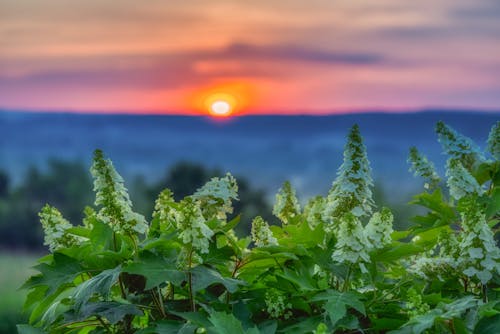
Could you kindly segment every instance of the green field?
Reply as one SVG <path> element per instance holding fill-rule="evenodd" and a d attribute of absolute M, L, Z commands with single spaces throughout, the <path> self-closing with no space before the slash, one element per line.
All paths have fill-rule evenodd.
<path fill-rule="evenodd" d="M 19 322 L 25 321 L 26 316 L 22 314 L 22 306 L 27 292 L 19 289 L 19 288 L 29 276 L 36 272 L 31 268 L 36 262 L 37 255 L 33 255 L 10 253 L 3 251 L 0 254 L 0 334 L 7 333 L 16 333 L 15 324 Z"/>

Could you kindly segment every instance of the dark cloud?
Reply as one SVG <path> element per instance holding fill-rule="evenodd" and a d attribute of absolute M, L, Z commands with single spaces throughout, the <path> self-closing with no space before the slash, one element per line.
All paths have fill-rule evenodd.
<path fill-rule="evenodd" d="M 457 18 L 462 19 L 470 19 L 474 20 L 479 19 L 487 19 L 500 20 L 500 0 L 477 0 L 473 2 L 473 6 L 469 7 L 457 8 L 450 8 L 450 15 Z"/>
<path fill-rule="evenodd" d="M 91 70 L 80 67 L 83 60 L 74 58 L 75 69 L 65 70 L 50 70 L 31 74 L 19 77 L 0 77 L 0 85 L 15 85 L 20 87 L 24 85 L 77 86 L 101 86 L 129 87 L 142 89 L 155 88 L 172 89 L 187 85 L 193 85 L 205 82 L 216 77 L 271 77 L 275 78 L 293 74 L 293 70 L 288 67 L 284 70 L 279 64 L 283 62 L 293 62 L 354 65 L 367 64 L 377 64 L 382 62 L 382 57 L 376 54 L 331 52 L 294 46 L 259 46 L 240 43 L 236 43 L 220 50 L 204 50 L 196 52 L 169 54 L 103 56 L 94 58 L 98 68 L 94 65 Z M 243 66 L 232 69 L 223 68 L 219 72 L 197 72 L 195 64 L 201 61 L 241 62 Z M 277 64 L 277 66 L 263 65 L 263 61 Z M 92 60 L 87 59 L 83 62 L 87 65 L 92 64 Z"/>
<path fill-rule="evenodd" d="M 241 43 L 236 43 L 219 52 L 205 54 L 207 57 L 243 59 L 252 59 L 276 61 L 293 61 L 312 62 L 342 64 L 373 64 L 382 62 L 383 58 L 380 55 L 372 53 L 361 53 L 333 52 L 290 45 L 274 46 L 258 46 Z"/>

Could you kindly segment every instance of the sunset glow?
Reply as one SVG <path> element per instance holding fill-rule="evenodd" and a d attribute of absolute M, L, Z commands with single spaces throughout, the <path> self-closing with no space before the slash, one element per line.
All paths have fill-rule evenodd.
<path fill-rule="evenodd" d="M 405 111 L 425 108 L 500 109 L 500 45 L 496 38 L 500 33 L 500 2 L 492 0 L 451 0 L 419 1 L 399 0 L 321 1 L 273 0 L 262 2 L 215 0 L 205 4 L 195 0 L 155 2 L 142 6 L 131 0 L 122 0 L 119 5 L 112 0 L 58 1 L 4 0 L 0 5 L 0 39 L 4 46 L 0 54 L 0 109 L 61 111 L 154 113 L 206 115 L 215 99 L 228 101 L 234 114 L 321 114 L 356 111 Z M 231 100 L 216 94 L 229 94 Z"/>

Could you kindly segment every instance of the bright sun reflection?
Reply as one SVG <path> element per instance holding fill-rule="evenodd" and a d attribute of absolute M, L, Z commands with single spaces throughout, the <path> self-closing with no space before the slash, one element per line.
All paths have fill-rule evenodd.
<path fill-rule="evenodd" d="M 227 116 L 231 115 L 232 111 L 232 107 L 230 103 L 224 100 L 217 100 L 213 102 L 212 102 L 210 106 L 210 113 L 214 116 Z"/>

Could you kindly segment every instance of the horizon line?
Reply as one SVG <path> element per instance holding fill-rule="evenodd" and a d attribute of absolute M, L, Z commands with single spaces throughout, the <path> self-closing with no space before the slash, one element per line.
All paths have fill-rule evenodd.
<path fill-rule="evenodd" d="M 160 110 L 146 110 L 142 111 L 136 110 L 106 110 L 102 111 L 94 110 L 62 109 L 36 109 L 6 108 L 0 107 L 0 113 L 19 113 L 42 114 L 72 114 L 76 115 L 131 116 L 171 116 L 194 117 L 224 119 L 238 118 L 242 117 L 275 116 L 308 116 L 312 117 L 333 116 L 341 116 L 357 114 L 413 114 L 439 112 L 468 113 L 494 114 L 500 113 L 500 109 L 480 108 L 476 109 L 472 108 L 455 107 L 438 107 L 406 108 L 381 108 L 375 107 L 372 109 L 362 109 L 340 110 L 336 111 L 328 110 L 279 111 L 267 112 L 252 112 L 238 113 L 225 117 L 215 117 L 208 114 Z"/>

